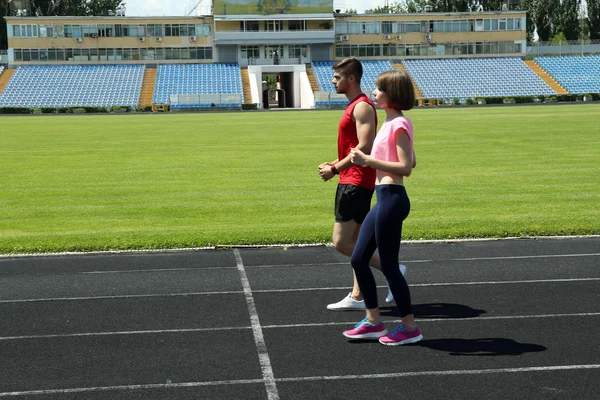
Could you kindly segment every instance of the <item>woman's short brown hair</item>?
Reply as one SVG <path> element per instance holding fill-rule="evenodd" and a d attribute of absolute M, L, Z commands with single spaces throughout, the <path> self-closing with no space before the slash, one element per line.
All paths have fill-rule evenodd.
<path fill-rule="evenodd" d="M 381 91 L 386 93 L 389 99 L 388 103 L 388 107 L 400 111 L 405 111 L 413 108 L 415 101 L 415 94 L 412 81 L 408 73 L 400 70 L 391 70 L 380 73 L 377 78 L 375 83 L 377 88 Z"/>

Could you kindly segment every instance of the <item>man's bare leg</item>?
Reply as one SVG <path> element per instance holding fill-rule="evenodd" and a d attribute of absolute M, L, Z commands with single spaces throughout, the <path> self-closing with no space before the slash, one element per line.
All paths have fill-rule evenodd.
<path fill-rule="evenodd" d="M 352 255 L 357 240 L 361 225 L 353 220 L 343 222 L 336 222 L 334 226 L 332 241 L 333 239 L 333 244 L 337 251 L 349 257 Z M 356 277 L 353 270 L 353 280 L 352 299 L 360 301 L 362 298 Z M 381 271 L 378 254 L 376 252 L 371 259 L 370 266 Z"/>

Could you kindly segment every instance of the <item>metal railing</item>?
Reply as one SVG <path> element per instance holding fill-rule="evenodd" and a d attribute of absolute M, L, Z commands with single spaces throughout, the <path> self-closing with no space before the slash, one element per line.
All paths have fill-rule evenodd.
<path fill-rule="evenodd" d="M 527 54 L 536 56 L 557 55 L 575 55 L 600 54 L 600 40 L 580 40 L 573 41 L 543 42 L 527 42 Z"/>

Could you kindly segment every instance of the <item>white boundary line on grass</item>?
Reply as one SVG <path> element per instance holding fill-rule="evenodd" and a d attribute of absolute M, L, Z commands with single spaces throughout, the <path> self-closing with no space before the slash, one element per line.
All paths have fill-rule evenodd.
<path fill-rule="evenodd" d="M 94 337 L 111 336 L 143 335 L 156 334 L 178 334 L 221 331 L 236 330 L 250 330 L 254 328 L 250 326 L 235 326 L 233 327 L 203 328 L 175 329 L 149 330 L 131 331 L 97 332 L 74 333 L 68 334 L 29 335 L 23 336 L 10 336 L 0 337 L 0 341 L 11 341 L 60 338 Z M 587 313 L 540 314 L 526 315 L 507 315 L 501 316 L 450 318 L 416 318 L 417 322 L 433 323 L 434 322 L 480 322 L 498 320 L 527 319 L 562 318 L 583 317 L 596 317 L 600 316 L 600 312 L 591 312 Z M 312 323 L 291 324 L 269 325 L 261 326 L 261 330 L 266 329 L 281 329 L 298 328 L 354 325 L 357 321 L 351 321 Z M 388 319 L 385 323 L 400 323 L 402 319 Z"/>
<path fill-rule="evenodd" d="M 224 250 L 236 248 L 288 248 L 311 247 L 317 247 L 321 246 L 332 247 L 332 243 L 329 242 L 325 243 L 282 244 L 262 245 L 219 245 L 203 247 L 177 248 L 140 250 L 116 250 L 98 251 L 64 252 L 30 253 L 0 254 L 0 258 L 38 257 L 80 255 L 82 256 L 89 255 L 129 254 L 167 253 L 168 252 L 183 252 L 209 250 Z M 550 240 L 573 239 L 600 238 L 600 235 L 571 235 L 569 236 L 535 236 L 513 237 L 485 238 L 449 239 L 435 240 L 402 240 L 406 244 L 424 244 L 472 242 L 520 240 Z"/>
<path fill-rule="evenodd" d="M 211 291 L 207 292 L 167 293 L 162 294 L 158 293 L 148 294 L 126 295 L 100 296 L 65 297 L 45 298 L 0 300 L 1 304 L 40 302 L 63 301 L 102 300 L 131 299 L 142 298 L 175 297 L 205 296 L 212 295 L 227 295 L 245 293 L 242 291 Z M 415 284 L 410 284 L 410 287 L 427 287 L 450 286 L 498 285 L 509 284 L 548 283 L 596 282 L 594 281 L 600 281 L 600 277 L 592 278 L 575 278 L 553 279 L 531 280 L 499 281 L 448 282 Z M 324 287 L 302 288 L 274 289 L 263 289 L 253 290 L 254 293 L 277 293 L 313 291 L 340 290 L 344 290 L 349 289 L 345 286 L 341 287 Z M 387 286 L 379 284 L 378 288 L 386 288 Z"/>
<path fill-rule="evenodd" d="M 529 367 L 465 370 L 412 371 L 393 373 L 354 375 L 322 376 L 279 378 L 274 381 L 279 382 L 297 382 L 365 379 L 383 379 L 409 377 L 434 376 L 432 377 L 447 376 L 476 375 L 489 374 L 544 372 L 600 369 L 600 364 L 586 364 L 582 365 L 562 365 Z M 0 397 L 25 396 L 59 394 L 87 393 L 113 391 L 169 389 L 224 385 L 254 384 L 263 383 L 261 379 L 211 381 L 199 382 L 190 382 L 163 384 L 149 384 L 78 388 L 37 390 L 14 392 L 0 392 Z"/>
<path fill-rule="evenodd" d="M 248 278 L 246 273 L 241 255 L 238 249 L 233 249 L 245 296 L 250 318 L 251 326 L 259 358 L 263 378 L 267 394 L 268 400 L 279 400 L 279 396 L 274 375 L 261 326 L 256 308 L 254 299 Z"/>

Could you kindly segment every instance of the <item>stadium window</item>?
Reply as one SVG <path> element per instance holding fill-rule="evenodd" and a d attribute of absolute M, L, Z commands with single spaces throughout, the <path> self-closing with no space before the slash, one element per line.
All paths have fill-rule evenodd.
<path fill-rule="evenodd" d="M 181 52 L 179 48 L 174 48 L 172 49 L 173 53 L 173 59 L 176 60 L 180 60 L 181 58 Z"/>
<path fill-rule="evenodd" d="M 489 19 L 485 19 L 484 22 L 484 31 L 490 31 L 491 29 L 491 20 Z"/>
<path fill-rule="evenodd" d="M 416 33 L 420 32 L 420 23 L 418 22 L 407 22 L 405 26 L 406 26 L 406 33 Z"/>
<path fill-rule="evenodd" d="M 165 29 L 165 36 L 171 36 L 171 26 L 170 24 L 166 24 L 164 25 Z"/>
<path fill-rule="evenodd" d="M 59 61 L 65 61 L 65 53 L 64 49 L 56 49 L 56 60 Z"/>
<path fill-rule="evenodd" d="M 188 35 L 191 36 L 196 36 L 196 26 L 193 24 L 188 24 Z"/>
<path fill-rule="evenodd" d="M 500 19 L 499 22 L 499 30 L 506 30 L 507 28 L 507 20 L 505 19 Z"/>
<path fill-rule="evenodd" d="M 188 25 L 186 24 L 181 24 L 180 27 L 180 36 L 189 36 L 190 34 L 188 32 Z"/>
<path fill-rule="evenodd" d="M 290 20 L 292 21 L 288 21 L 288 29 L 291 31 L 302 31 L 306 30 L 306 21 L 304 20 Z"/>
<path fill-rule="evenodd" d="M 361 33 L 361 23 L 355 22 L 350 22 L 348 26 L 348 33 L 351 34 L 357 34 Z"/>
<path fill-rule="evenodd" d="M 338 22 L 340 23 L 335 23 L 335 33 L 338 34 L 347 34 L 348 32 L 348 23 L 346 22 Z"/>
<path fill-rule="evenodd" d="M 307 57 L 307 46 L 305 45 L 290 45 L 288 49 L 290 59 L 291 58 L 296 58 Z"/>
<path fill-rule="evenodd" d="M 362 45 L 358 45 L 359 57 L 366 57 L 367 55 L 367 51 L 366 46 Z"/>
<path fill-rule="evenodd" d="M 481 42 L 477 42 L 475 46 L 475 54 L 483 54 L 483 43 Z"/>
<path fill-rule="evenodd" d="M 28 49 L 22 49 L 22 61 L 31 61 L 30 54 L 30 50 Z"/>
<path fill-rule="evenodd" d="M 22 50 L 20 49 L 14 49 L 13 53 L 14 55 L 14 60 L 17 61 L 22 61 Z"/>
<path fill-rule="evenodd" d="M 519 18 L 515 18 L 514 20 L 515 24 L 515 28 L 516 30 L 520 30 L 521 28 L 521 20 Z"/>
<path fill-rule="evenodd" d="M 396 56 L 396 45 L 394 44 L 383 44 L 382 49 L 383 56 Z"/>
<path fill-rule="evenodd" d="M 492 24 L 492 29 L 493 31 L 497 31 L 498 29 L 498 19 L 493 19 L 491 20 Z"/>
<path fill-rule="evenodd" d="M 245 26 L 244 31 L 257 32 L 259 31 L 259 22 L 257 21 L 244 21 Z"/>
<path fill-rule="evenodd" d="M 484 21 L 481 19 L 479 19 L 475 21 L 475 31 L 483 31 L 484 29 Z"/>
<path fill-rule="evenodd" d="M 115 37 L 122 37 L 122 26 L 118 24 L 116 25 L 115 26 Z"/>
<path fill-rule="evenodd" d="M 497 42 L 492 42 L 491 45 L 491 54 L 498 54 L 499 52 L 499 43 Z"/>
<path fill-rule="evenodd" d="M 82 36 L 82 29 L 80 25 L 73 25 L 72 27 L 72 31 L 73 37 L 77 38 L 81 38 Z"/>
<path fill-rule="evenodd" d="M 470 30 L 469 25 L 469 21 L 460 21 L 460 32 L 469 32 Z"/>
<path fill-rule="evenodd" d="M 343 46 L 341 45 L 336 45 L 335 48 L 335 56 L 336 58 L 340 58 L 344 57 L 343 54 Z"/>
<path fill-rule="evenodd" d="M 48 49 L 48 61 L 57 61 L 56 49 Z"/>
<path fill-rule="evenodd" d="M 385 21 L 381 22 L 381 29 L 383 34 L 388 34 L 392 33 L 392 22 L 390 21 Z"/>

